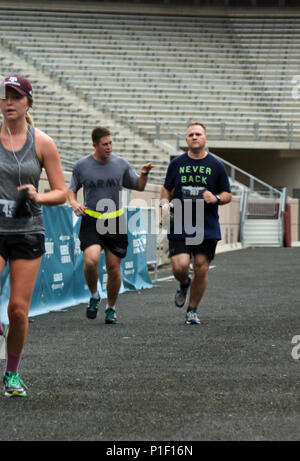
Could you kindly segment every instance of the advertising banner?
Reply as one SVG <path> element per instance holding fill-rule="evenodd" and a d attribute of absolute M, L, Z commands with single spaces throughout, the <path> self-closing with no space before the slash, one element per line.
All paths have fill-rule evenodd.
<path fill-rule="evenodd" d="M 33 316 L 83 303 L 89 300 L 90 294 L 83 275 L 83 255 L 78 237 L 81 219 L 75 216 L 70 206 L 56 206 L 54 207 L 43 207 L 43 211 L 45 227 L 45 242 L 46 252 L 43 256 L 32 299 L 29 315 Z M 127 209 L 127 226 L 129 243 L 126 257 L 121 262 L 121 270 L 122 282 L 120 293 L 129 290 L 137 290 L 145 288 L 152 288 L 152 282 L 148 272 L 146 257 L 146 231 L 143 213 L 138 209 Z M 9 263 L 1 274 L 0 315 L 2 321 L 7 322 L 7 309 L 10 288 L 9 281 Z M 106 288 L 107 276 L 104 251 L 102 251 L 98 267 L 99 273 L 98 289 L 102 300 L 107 297 Z"/>

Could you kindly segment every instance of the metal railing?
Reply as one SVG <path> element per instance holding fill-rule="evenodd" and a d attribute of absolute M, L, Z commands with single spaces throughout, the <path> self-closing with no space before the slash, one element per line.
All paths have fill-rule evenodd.
<path fill-rule="evenodd" d="M 238 123 L 220 122 L 217 127 L 219 133 L 218 135 L 219 140 L 224 141 L 228 140 L 233 141 L 235 136 L 231 131 L 229 135 L 228 130 L 236 130 L 236 135 L 239 141 L 241 141 L 243 137 L 251 140 L 255 142 L 265 140 L 265 136 L 262 132 L 263 128 L 273 129 L 277 129 L 277 136 L 274 135 L 274 141 L 278 142 L 278 135 L 281 142 L 286 142 L 291 143 L 297 139 L 295 139 L 294 126 L 293 122 L 284 122 L 279 120 L 275 120 L 271 123 L 266 121 L 265 123 L 259 122 L 236 122 Z M 156 139 L 161 140 L 163 132 L 171 134 L 172 138 L 176 140 L 176 147 L 179 151 L 181 140 L 186 137 L 179 133 L 175 132 L 168 124 L 160 121 L 156 121 L 155 130 Z M 241 130 L 244 127 L 247 131 L 247 135 L 243 134 Z"/>

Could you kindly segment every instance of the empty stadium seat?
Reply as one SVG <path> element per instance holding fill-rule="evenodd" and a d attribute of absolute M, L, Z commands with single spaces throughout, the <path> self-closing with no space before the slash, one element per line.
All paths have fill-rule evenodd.
<path fill-rule="evenodd" d="M 0 36 L 2 49 L 18 56 L 52 79 L 56 89 L 44 88 L 41 78 L 35 82 L 35 109 L 33 114 L 37 124 L 63 145 L 77 146 L 72 155 L 73 162 L 80 156 L 91 151 L 90 131 L 97 121 L 101 124 L 102 114 L 108 113 L 118 128 L 116 147 L 125 156 L 140 167 L 140 160 L 145 156 L 143 141 L 147 144 L 148 158 L 160 159 L 161 174 L 156 176 L 161 180 L 168 162 L 168 153 L 160 151 L 150 141 L 155 139 L 159 122 L 168 128 L 160 130 L 160 139 L 169 142 L 178 133 L 184 134 L 188 120 L 197 119 L 203 121 L 207 126 L 210 139 L 222 139 L 245 142 L 257 139 L 264 141 L 285 141 L 290 137 L 300 140 L 300 125 L 294 121 L 299 112 L 291 102 L 291 78 L 299 73 L 300 17 L 276 17 L 208 16 L 204 17 L 97 12 L 87 13 L 68 12 L 68 22 L 64 12 L 23 10 L 21 16 L 12 16 L 9 8 L 2 7 L 0 17 Z M 2 73 L 18 73 L 17 60 L 12 63 L 8 58 L 3 61 Z M 85 113 L 86 105 L 81 109 L 81 102 L 89 103 L 93 109 L 92 114 Z M 74 94 L 73 104 L 64 95 L 65 89 Z M 122 133 L 123 128 L 132 132 L 132 140 Z M 93 117 L 99 109 L 98 121 Z M 69 157 L 66 167 L 71 169 Z"/>

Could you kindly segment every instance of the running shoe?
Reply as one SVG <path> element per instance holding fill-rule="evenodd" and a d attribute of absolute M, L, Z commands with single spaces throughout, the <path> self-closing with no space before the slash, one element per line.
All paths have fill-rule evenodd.
<path fill-rule="evenodd" d="M 189 325 L 194 324 L 200 324 L 200 321 L 197 315 L 196 309 L 189 309 L 186 314 L 186 321 L 185 323 Z"/>
<path fill-rule="evenodd" d="M 190 287 L 191 279 L 189 276 L 189 281 L 187 286 L 185 287 L 184 287 L 180 284 L 175 294 L 175 305 L 180 308 L 184 306 L 186 299 L 189 287 Z"/>
<path fill-rule="evenodd" d="M 86 313 L 87 318 L 91 319 L 95 319 L 97 316 L 98 308 L 98 304 L 99 306 L 101 298 L 95 298 L 91 297 L 87 308 Z"/>
<path fill-rule="evenodd" d="M 4 392 L 4 396 L 9 397 L 26 397 L 27 395 L 26 391 L 27 387 L 19 376 L 19 374 L 17 373 L 13 373 L 9 371 L 7 371 L 3 377 Z"/>
<path fill-rule="evenodd" d="M 110 307 L 108 307 L 105 311 L 106 316 L 105 319 L 105 323 L 108 324 L 115 324 L 117 323 L 117 319 L 116 314 L 114 309 Z"/>

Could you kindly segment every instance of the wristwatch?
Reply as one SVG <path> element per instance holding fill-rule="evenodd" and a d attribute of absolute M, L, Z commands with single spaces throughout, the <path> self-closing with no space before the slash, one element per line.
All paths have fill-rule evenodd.
<path fill-rule="evenodd" d="M 215 195 L 217 199 L 217 204 L 220 204 L 221 203 L 221 199 L 219 195 Z"/>

